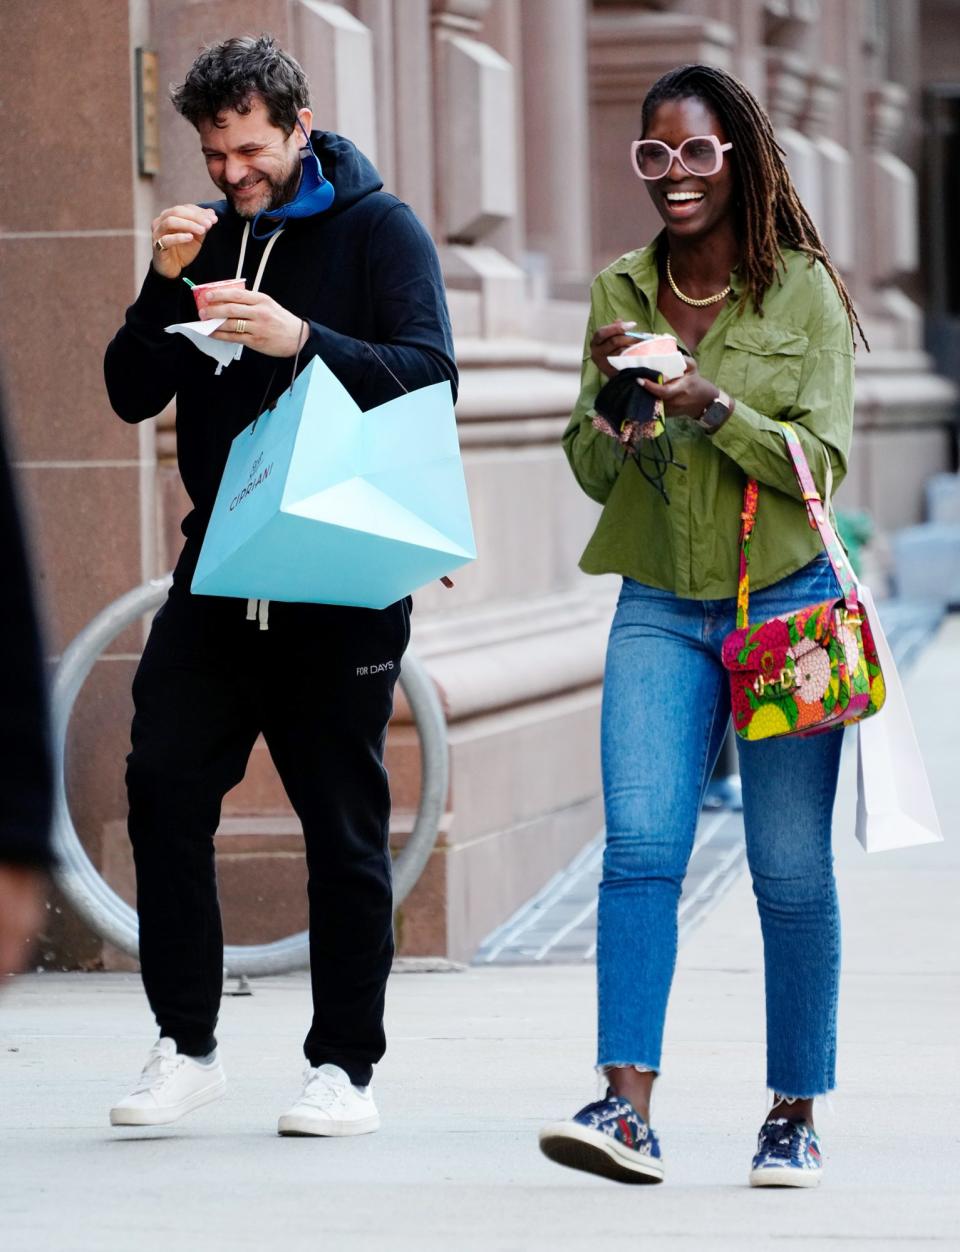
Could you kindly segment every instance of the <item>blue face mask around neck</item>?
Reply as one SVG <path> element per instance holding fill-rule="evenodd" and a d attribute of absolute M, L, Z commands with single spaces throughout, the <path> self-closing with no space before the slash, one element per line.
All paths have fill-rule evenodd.
<path fill-rule="evenodd" d="M 267 240 L 281 230 L 288 220 L 310 217 L 326 211 L 334 201 L 335 191 L 332 183 L 324 177 L 319 159 L 313 149 L 309 135 L 299 118 L 298 122 L 306 140 L 306 146 L 300 150 L 301 166 L 301 176 L 299 188 L 294 199 L 288 203 L 269 210 L 262 210 L 255 215 L 251 227 L 252 237 L 257 240 Z M 261 218 L 279 220 L 273 228 L 262 233 L 257 232 Z"/>

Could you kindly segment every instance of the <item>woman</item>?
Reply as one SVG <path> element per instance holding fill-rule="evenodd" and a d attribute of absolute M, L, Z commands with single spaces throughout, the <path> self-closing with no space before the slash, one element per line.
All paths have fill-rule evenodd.
<path fill-rule="evenodd" d="M 677 907 L 705 788 L 728 726 L 730 685 L 720 660 L 722 640 L 735 626 L 740 513 L 746 478 L 759 480 L 760 518 L 750 549 L 751 618 L 757 622 L 839 594 L 836 578 L 808 518 L 777 418 L 794 424 L 821 494 L 844 477 L 851 438 L 853 406 L 853 327 L 860 329 L 849 296 L 791 182 L 766 114 L 745 86 L 721 70 L 694 64 L 670 72 L 653 85 L 642 108 L 642 138 L 631 148 L 635 171 L 643 179 L 666 228 L 650 245 L 616 260 L 593 283 L 580 395 L 563 443 L 582 490 L 605 507 L 580 564 L 587 573 L 618 573 L 624 578 L 607 652 L 602 715 L 602 763 L 607 837 L 598 913 L 598 1069 L 607 1079 L 606 1097 L 541 1132 L 541 1149 L 554 1161 L 626 1182 L 660 1182 L 665 1168 L 649 1113 L 677 944 Z M 842 735 L 826 734 L 739 743 L 748 859 L 763 932 L 767 1019 L 767 1086 L 775 1093 L 749 1176 L 752 1185 L 810 1186 L 819 1182 L 820 1154 L 812 1101 L 834 1087 L 840 931 L 831 849 L 831 823 Z M 615 372 L 608 360 L 636 341 L 626 331 L 673 334 L 690 355 L 684 375 L 662 385 L 642 383 L 663 405 L 674 455 L 659 492 L 592 419 L 596 393 Z"/>

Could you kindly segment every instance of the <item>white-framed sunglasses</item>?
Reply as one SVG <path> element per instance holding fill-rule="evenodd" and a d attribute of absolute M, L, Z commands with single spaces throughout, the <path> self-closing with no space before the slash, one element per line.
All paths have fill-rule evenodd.
<path fill-rule="evenodd" d="M 634 140 L 631 146 L 631 163 L 635 173 L 643 180 L 654 180 L 662 178 L 668 173 L 675 158 L 687 173 L 696 176 L 711 176 L 719 171 L 723 161 L 723 154 L 733 147 L 732 143 L 721 144 L 715 135 L 688 137 L 676 150 L 660 140 Z"/>

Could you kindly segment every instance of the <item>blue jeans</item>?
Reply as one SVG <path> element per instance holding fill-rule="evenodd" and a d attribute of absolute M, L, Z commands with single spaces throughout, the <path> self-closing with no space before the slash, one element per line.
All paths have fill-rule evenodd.
<path fill-rule="evenodd" d="M 722 640 L 735 626 L 735 599 L 692 601 L 624 578 L 608 644 L 602 712 L 602 763 L 607 835 L 598 916 L 599 1066 L 634 1065 L 659 1072 L 664 1021 L 677 950 L 677 909 L 704 793 L 725 734 L 730 712 L 728 679 L 720 660 Z M 835 730 L 807 738 L 778 738 L 738 744 L 742 780 L 747 853 L 763 934 L 767 1025 L 767 1086 L 784 1095 L 804 1099 L 833 1089 L 841 934 L 830 841 L 842 736 Z M 825 555 L 778 583 L 750 595 L 750 619 L 755 622 L 840 594 Z"/>

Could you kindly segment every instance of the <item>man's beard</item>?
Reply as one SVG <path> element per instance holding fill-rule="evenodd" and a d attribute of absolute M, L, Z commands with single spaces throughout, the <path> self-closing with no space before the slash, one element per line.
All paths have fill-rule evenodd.
<path fill-rule="evenodd" d="M 301 176 L 301 163 L 298 158 L 286 179 L 280 182 L 265 174 L 261 176 L 258 186 L 263 187 L 269 192 L 268 196 L 253 202 L 244 203 L 236 201 L 231 185 L 224 183 L 218 183 L 220 190 L 224 192 L 231 206 L 238 215 L 247 219 L 252 219 L 261 211 L 276 209 L 294 198 L 299 187 Z"/>

